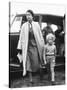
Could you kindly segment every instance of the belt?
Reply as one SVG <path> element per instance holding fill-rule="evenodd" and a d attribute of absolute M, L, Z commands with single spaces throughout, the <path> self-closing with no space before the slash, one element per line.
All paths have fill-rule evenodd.
<path fill-rule="evenodd" d="M 53 54 L 46 54 L 46 56 L 56 56 Z"/>

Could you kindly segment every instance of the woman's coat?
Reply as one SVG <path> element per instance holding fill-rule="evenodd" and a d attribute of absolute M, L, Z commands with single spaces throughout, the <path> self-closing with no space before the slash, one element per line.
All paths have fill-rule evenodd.
<path fill-rule="evenodd" d="M 27 55 L 28 43 L 28 39 L 29 35 L 28 37 L 29 33 L 29 25 L 28 27 L 29 23 L 27 22 L 22 25 L 22 26 L 20 35 L 17 49 L 21 49 L 22 50 L 22 54 L 20 60 L 21 63 L 23 60 L 23 67 L 25 67 L 26 63 L 27 58 L 26 60 Z M 41 31 L 39 24 L 33 21 L 32 20 L 32 25 L 34 36 L 36 41 L 39 54 L 40 58 L 40 60 L 42 60 L 43 52 L 42 54 L 44 46 L 44 41 Z M 18 53 L 18 58 L 20 56 Z"/>

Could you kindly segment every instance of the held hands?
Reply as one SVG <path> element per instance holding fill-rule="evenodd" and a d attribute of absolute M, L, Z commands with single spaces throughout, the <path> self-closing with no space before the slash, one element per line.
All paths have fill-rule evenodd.
<path fill-rule="evenodd" d="M 42 65 L 42 68 L 46 68 L 45 67 L 47 63 L 45 59 Z"/>

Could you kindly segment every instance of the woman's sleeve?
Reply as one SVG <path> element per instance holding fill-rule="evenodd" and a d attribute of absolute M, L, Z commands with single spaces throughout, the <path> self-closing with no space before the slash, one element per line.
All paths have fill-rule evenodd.
<path fill-rule="evenodd" d="M 44 46 L 43 53 L 43 58 L 45 65 L 46 63 L 46 46 Z"/>
<path fill-rule="evenodd" d="M 43 36 L 39 25 L 38 23 L 38 28 L 40 37 L 43 44 L 44 45 L 45 44 Z"/>
<path fill-rule="evenodd" d="M 17 49 L 22 49 L 22 47 L 24 40 L 24 25 L 23 27 L 22 25 L 21 30 L 18 43 Z"/>

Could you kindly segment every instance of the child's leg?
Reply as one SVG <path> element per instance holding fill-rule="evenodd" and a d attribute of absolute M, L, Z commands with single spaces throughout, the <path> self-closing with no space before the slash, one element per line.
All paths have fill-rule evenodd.
<path fill-rule="evenodd" d="M 55 81 L 55 73 L 54 69 L 55 65 L 55 58 L 54 55 L 51 59 L 51 80 L 54 81 Z"/>
<path fill-rule="evenodd" d="M 55 76 L 54 67 L 51 67 L 51 81 L 55 81 Z"/>

